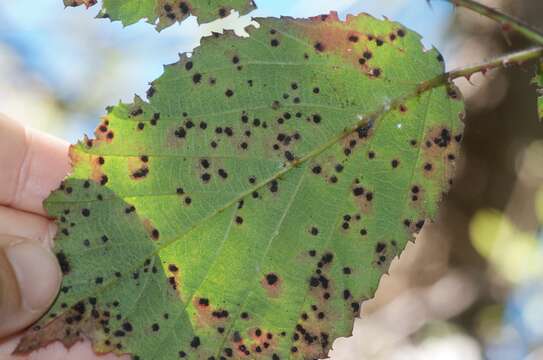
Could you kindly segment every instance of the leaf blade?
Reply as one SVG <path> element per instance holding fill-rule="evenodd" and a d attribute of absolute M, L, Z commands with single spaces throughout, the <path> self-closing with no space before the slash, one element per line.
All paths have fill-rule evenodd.
<path fill-rule="evenodd" d="M 135 353 L 144 358 L 177 358 L 182 351 L 191 359 L 223 355 L 258 357 L 311 358 L 324 355 L 336 337 L 349 335 L 361 299 L 372 297 L 380 277 L 426 219 L 435 215 L 440 194 L 447 189 L 463 128 L 459 116 L 464 108 L 455 90 L 445 85 L 422 92 L 423 85 L 441 75 L 444 70 L 436 51 L 424 52 L 418 36 L 397 24 L 359 15 L 342 22 L 334 15 L 310 19 L 258 19 L 260 29 L 249 28 L 250 39 L 238 39 L 232 34 L 204 39 L 193 55 L 165 68 L 164 75 L 152 83 L 148 102 L 136 98 L 134 104 L 121 104 L 111 109 L 96 131 L 97 139 L 84 141 L 71 148 L 75 169 L 63 188 L 48 199 L 47 210 L 60 218 L 59 250 L 71 265 L 63 284 L 67 288 L 44 322 L 45 328 L 27 336 L 18 350 L 28 350 L 51 339 L 76 340 L 77 329 L 93 339 L 98 350 Z M 112 337 L 129 318 L 134 323 L 130 336 Z M 101 255 L 80 259 L 78 253 L 92 249 Z M 88 305 L 77 322 L 77 305 L 82 300 Z M 134 315 L 134 309 L 151 314 L 147 316 Z M 130 294 L 144 294 L 136 302 Z M 133 242 L 125 254 L 127 240 Z M 96 296 L 94 306 L 87 298 Z M 149 285 L 155 290 L 138 290 Z"/>

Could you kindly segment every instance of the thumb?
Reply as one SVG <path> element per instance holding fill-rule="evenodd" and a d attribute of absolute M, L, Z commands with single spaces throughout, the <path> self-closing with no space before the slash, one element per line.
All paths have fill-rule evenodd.
<path fill-rule="evenodd" d="M 41 317 L 51 305 L 58 291 L 61 280 L 61 275 L 58 263 L 55 257 L 48 248 L 36 241 L 14 236 L 0 235 L 0 337 L 10 335 L 30 325 Z"/>

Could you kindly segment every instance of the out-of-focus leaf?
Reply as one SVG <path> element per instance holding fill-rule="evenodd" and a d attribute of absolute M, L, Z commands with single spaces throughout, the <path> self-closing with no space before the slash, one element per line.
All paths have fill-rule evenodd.
<path fill-rule="evenodd" d="M 462 134 L 463 103 L 456 89 L 447 84 L 431 88 L 444 72 L 441 56 L 434 50 L 424 52 L 419 36 L 396 23 L 374 19 L 368 15 L 350 16 L 343 23 L 333 14 L 309 19 L 256 19 L 261 26 L 248 28 L 250 38 L 241 39 L 230 33 L 205 38 L 190 58 L 183 55 L 178 63 L 166 67 L 147 93 L 148 101 L 137 98 L 134 103 L 114 105 L 96 129 L 96 139 L 86 139 L 72 147 L 73 173 L 46 202 L 47 212 L 58 219 L 59 231 L 56 252 L 65 276 L 60 295 L 49 313 L 24 337 L 17 350 L 22 353 L 57 339 L 69 345 L 84 335 L 92 340 L 97 351 L 135 354 L 134 359 L 309 359 L 325 356 L 335 338 L 350 335 L 362 300 L 372 298 L 382 275 L 428 218 L 435 217 L 441 195 L 448 189 Z"/>
<path fill-rule="evenodd" d="M 495 270 L 504 278 L 514 283 L 518 283 L 539 277 L 543 275 L 543 255 L 540 249 L 540 245 L 533 233 L 524 233 L 514 227 L 514 226 L 506 216 L 499 212 L 491 210 L 482 210 L 475 215 L 470 225 L 470 234 L 473 245 L 480 255 L 486 258 L 492 265 Z"/>
<path fill-rule="evenodd" d="M 156 24 L 156 27 L 159 31 L 177 22 L 181 22 L 189 16 L 192 15 L 196 16 L 199 23 L 205 23 L 228 16 L 231 10 L 237 11 L 242 15 L 251 11 L 256 8 L 253 0 L 175 0 L 171 1 L 159 0 L 103 0 L 103 5 L 98 17 L 101 18 L 108 18 L 114 21 L 120 21 L 126 26 L 137 22 L 143 19 L 152 24 Z M 89 7 L 96 4 L 97 0 L 64 0 L 65 6 L 74 6 L 85 5 Z"/>

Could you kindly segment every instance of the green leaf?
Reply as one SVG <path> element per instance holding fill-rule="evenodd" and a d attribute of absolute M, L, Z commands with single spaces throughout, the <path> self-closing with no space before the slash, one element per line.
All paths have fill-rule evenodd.
<path fill-rule="evenodd" d="M 536 76 L 534 80 L 535 83 L 538 87 L 537 92 L 538 90 L 538 112 L 539 118 L 542 122 L 543 120 L 543 60 L 539 62 L 538 69 Z"/>
<path fill-rule="evenodd" d="M 428 218 L 435 217 L 439 200 L 449 185 L 462 134 L 463 101 L 453 85 L 438 85 L 444 70 L 441 56 L 434 50 L 424 51 L 419 36 L 397 23 L 379 20 L 363 14 L 340 21 L 335 14 L 310 19 L 258 18 L 259 28 L 249 27 L 250 38 L 238 38 L 231 32 L 206 38 L 189 59 L 185 54 L 178 63 L 168 66 L 147 92 L 148 102 L 136 97 L 135 103 L 113 106 L 96 129 L 96 139 L 86 139 L 71 148 L 74 171 L 46 202 L 47 211 L 59 221 L 56 252 L 65 275 L 60 295 L 49 313 L 23 339 L 17 351 L 26 352 L 56 339 L 69 345 L 84 335 L 93 340 L 96 351 L 136 354 L 134 359 L 216 359 L 224 357 L 255 359 L 309 359 L 325 355 L 337 337 L 350 335 L 360 302 L 373 296 L 382 275 Z"/>
<path fill-rule="evenodd" d="M 156 26 L 159 31 L 177 22 L 181 22 L 189 16 L 192 15 L 196 16 L 198 23 L 205 23 L 228 16 L 231 10 L 236 10 L 242 15 L 246 14 L 255 9 L 256 7 L 253 0 L 175 0 L 171 1 L 159 0 L 103 0 L 103 5 L 98 17 L 101 18 L 109 18 L 113 21 L 121 21 L 124 26 L 133 24 L 143 19 L 152 24 L 156 24 Z M 79 6 L 84 4 L 88 7 L 95 5 L 97 0 L 64 0 L 64 6 Z"/>

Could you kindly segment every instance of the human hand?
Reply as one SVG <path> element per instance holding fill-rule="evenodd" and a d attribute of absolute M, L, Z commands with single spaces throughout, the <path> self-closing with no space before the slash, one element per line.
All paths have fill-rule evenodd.
<path fill-rule="evenodd" d="M 0 116 L 0 360 L 111 360 L 120 358 L 113 355 L 97 356 L 91 349 L 89 342 L 81 342 L 68 349 L 59 343 L 52 344 L 43 349 L 24 356 L 15 356 L 11 355 L 19 340 L 18 333 L 40 318 L 48 309 L 54 300 L 60 287 L 61 273 L 56 259 L 50 249 L 57 228 L 52 220 L 47 218 L 41 202 L 56 188 L 71 169 L 68 154 L 68 143 L 31 129 L 26 129 L 19 124 Z"/>

